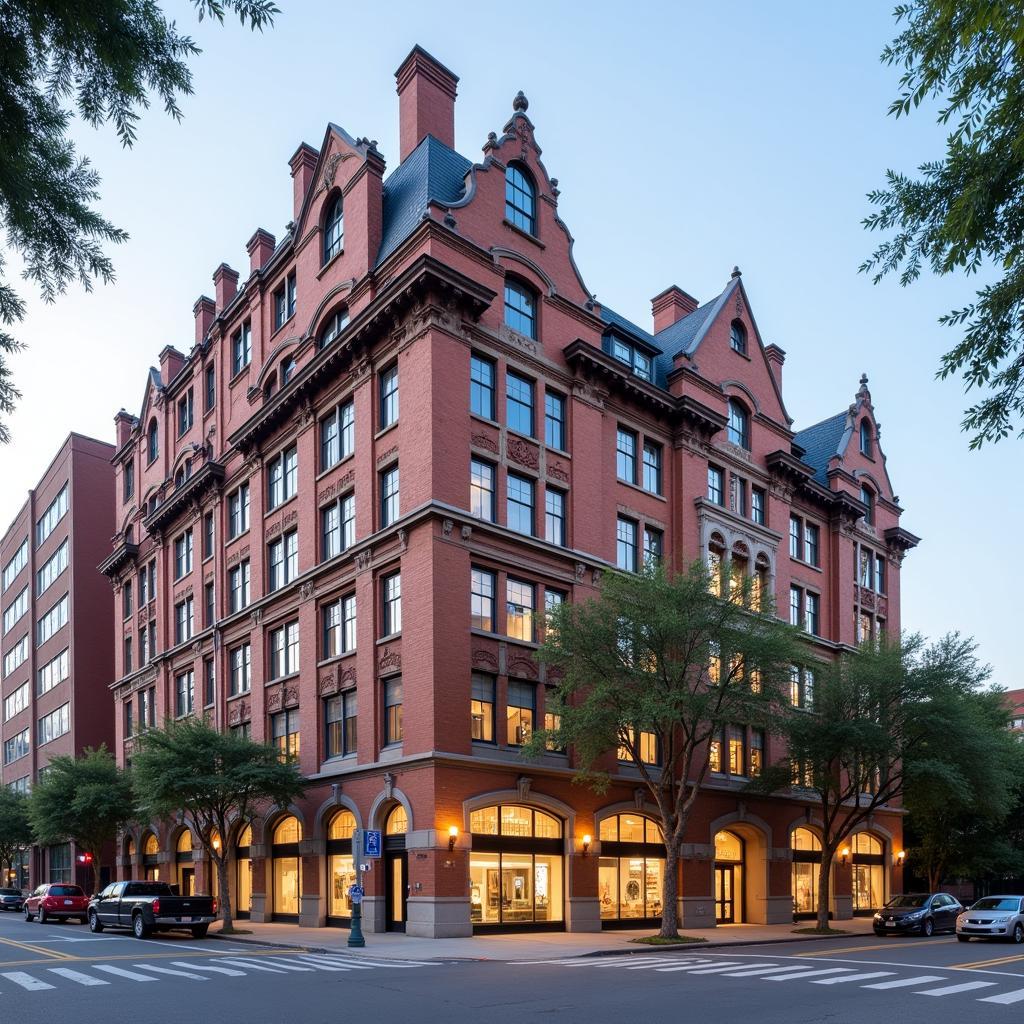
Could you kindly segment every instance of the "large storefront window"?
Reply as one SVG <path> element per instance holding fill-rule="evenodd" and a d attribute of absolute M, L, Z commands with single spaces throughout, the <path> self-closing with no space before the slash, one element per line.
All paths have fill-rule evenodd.
<path fill-rule="evenodd" d="M 301 863 L 299 853 L 299 843 L 302 837 L 300 823 L 296 817 L 289 815 L 281 820 L 274 828 L 272 844 L 273 874 L 273 920 L 297 920 L 300 908 L 301 888 Z"/>
<path fill-rule="evenodd" d="M 715 835 L 715 895 L 716 923 L 721 924 L 742 923 L 744 904 L 743 894 L 744 850 L 743 840 L 733 832 L 721 831 Z"/>
<path fill-rule="evenodd" d="M 882 842 L 868 833 L 862 832 L 854 835 L 851 842 L 852 856 L 852 877 L 853 909 L 854 913 L 872 913 L 884 904 L 884 858 Z"/>
<path fill-rule="evenodd" d="M 541 811 L 519 805 L 495 805 L 472 812 L 469 819 L 473 846 L 470 863 L 471 919 L 479 927 L 511 926 L 536 927 L 561 927 L 564 920 L 563 852 L 562 825 L 559 820 Z"/>
<path fill-rule="evenodd" d="M 250 857 L 250 848 L 252 840 L 252 826 L 246 825 L 238 834 L 235 851 L 236 879 L 235 904 L 235 916 L 241 918 L 249 918 L 252 904 L 252 863 Z"/>
<path fill-rule="evenodd" d="M 621 814 L 606 818 L 598 825 L 601 848 L 598 889 L 602 923 L 606 927 L 622 924 L 647 924 L 661 916 L 665 863 L 665 852 L 661 833 L 655 822 L 638 814 Z"/>
<path fill-rule="evenodd" d="M 796 916 L 807 916 L 817 914 L 818 880 L 822 856 L 822 848 L 820 838 L 809 829 L 801 827 L 794 830 L 791 837 L 792 863 L 791 881 L 794 910 Z"/>
<path fill-rule="evenodd" d="M 143 859 L 144 879 L 148 881 L 160 881 L 160 870 L 158 865 L 159 849 L 159 842 L 153 833 L 149 833 L 146 837 L 143 844 Z"/>
<path fill-rule="evenodd" d="M 356 825 L 355 817 L 349 810 L 343 810 L 334 815 L 329 824 L 327 838 L 328 870 L 328 891 L 329 895 L 328 912 L 330 923 L 347 925 L 351 918 L 351 902 L 348 888 L 356 882 L 356 877 L 352 849 L 352 838 Z"/>
<path fill-rule="evenodd" d="M 49 877 L 47 881 L 61 883 L 72 883 L 71 848 L 67 843 L 49 847 L 48 853 L 49 863 Z"/>

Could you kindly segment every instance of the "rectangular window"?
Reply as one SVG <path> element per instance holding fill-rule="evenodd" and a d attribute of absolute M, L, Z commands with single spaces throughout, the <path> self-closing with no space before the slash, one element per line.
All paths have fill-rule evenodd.
<path fill-rule="evenodd" d="M 401 598 L 401 573 L 394 573 L 382 578 L 382 620 L 383 635 L 388 636 L 399 633 L 402 627 Z"/>
<path fill-rule="evenodd" d="M 487 358 L 473 354 L 471 358 L 470 375 L 470 407 L 472 413 L 490 420 L 495 420 L 495 364 Z"/>
<path fill-rule="evenodd" d="M 860 548 L 860 564 L 859 581 L 861 586 L 872 590 L 874 585 L 873 579 L 874 561 L 874 557 L 872 552 L 865 548 Z"/>
<path fill-rule="evenodd" d="M 545 395 L 545 444 L 550 448 L 566 451 L 565 434 L 565 399 L 561 396 L 549 391 Z"/>
<path fill-rule="evenodd" d="M 175 644 L 179 644 L 191 639 L 194 632 L 194 608 L 193 599 L 190 595 L 183 601 L 175 605 Z"/>
<path fill-rule="evenodd" d="M 617 520 L 616 564 L 618 568 L 632 572 L 637 572 L 637 524 L 633 521 L 620 516 Z"/>
<path fill-rule="evenodd" d="M 148 664 L 150 660 L 149 632 L 146 624 L 139 627 L 139 666 L 140 668 Z"/>
<path fill-rule="evenodd" d="M 298 461 L 297 446 L 293 445 L 283 451 L 269 463 L 268 472 L 268 511 L 275 509 L 285 501 L 295 496 L 297 492 L 298 472 Z"/>
<path fill-rule="evenodd" d="M 124 503 L 128 502 L 132 499 L 134 492 L 134 459 L 130 457 L 124 461 L 122 468 L 122 498 Z"/>
<path fill-rule="evenodd" d="M 67 624 L 69 599 L 66 593 L 62 598 L 43 615 L 37 622 L 37 646 L 46 642 L 60 629 Z"/>
<path fill-rule="evenodd" d="M 709 770 L 714 773 L 722 773 L 723 769 L 722 754 L 723 741 L 722 736 L 722 730 L 718 729 L 713 734 L 709 744 Z"/>
<path fill-rule="evenodd" d="M 805 628 L 808 633 L 816 636 L 820 635 L 820 595 L 808 591 L 805 596 Z"/>
<path fill-rule="evenodd" d="M 397 422 L 399 417 L 399 383 L 398 368 L 396 364 L 382 372 L 379 379 L 380 397 L 380 430 L 388 427 Z"/>
<path fill-rule="evenodd" d="M 132 739 L 134 732 L 134 724 L 133 703 L 130 699 L 123 702 L 122 708 L 123 718 L 123 733 L 125 739 Z"/>
<path fill-rule="evenodd" d="M 231 615 L 247 607 L 251 600 L 250 581 L 250 560 L 245 560 L 232 567 L 228 573 L 230 601 L 229 605 Z"/>
<path fill-rule="evenodd" d="M 552 615 L 556 608 L 560 607 L 566 599 L 566 595 L 560 591 L 549 589 L 545 589 L 544 602 L 544 619 L 545 629 L 547 629 L 551 621 Z"/>
<path fill-rule="evenodd" d="M 486 521 L 493 522 L 495 517 L 495 469 L 493 465 L 477 459 L 471 459 L 470 497 L 470 511 L 472 515 Z"/>
<path fill-rule="evenodd" d="M 326 560 L 337 556 L 350 547 L 355 541 L 355 505 L 354 494 L 348 494 L 321 511 L 322 539 L 322 559 Z"/>
<path fill-rule="evenodd" d="M 232 373 L 233 377 L 250 364 L 252 351 L 251 338 L 251 323 L 247 321 L 234 333 L 232 340 Z"/>
<path fill-rule="evenodd" d="M 356 594 L 349 594 L 323 607 L 323 658 L 331 658 L 354 651 L 356 646 Z"/>
<path fill-rule="evenodd" d="M 320 422 L 320 471 L 327 470 L 354 453 L 354 403 L 350 400 L 340 405 L 329 415 Z"/>
<path fill-rule="evenodd" d="M 2 632 L 5 636 L 26 613 L 28 609 L 28 585 L 26 584 L 14 600 L 3 613 L 3 625 Z M 62 546 L 66 549 L 66 540 Z"/>
<path fill-rule="evenodd" d="M 765 735 L 763 730 L 752 729 L 750 735 L 749 774 L 750 778 L 758 778 L 762 773 L 764 762 Z"/>
<path fill-rule="evenodd" d="M 656 565 L 661 562 L 663 555 L 663 532 L 653 528 L 645 527 L 643 536 L 644 552 L 644 565 L 649 567 Z"/>
<path fill-rule="evenodd" d="M 802 619 L 803 593 L 800 587 L 794 586 L 790 586 L 790 624 L 796 626 L 802 626 Z"/>
<path fill-rule="evenodd" d="M 41 746 L 57 738 L 66 734 L 70 731 L 70 704 L 65 702 L 61 707 L 37 720 L 37 745 Z"/>
<path fill-rule="evenodd" d="M 385 528 L 391 525 L 399 519 L 400 498 L 399 491 L 399 468 L 396 464 L 384 471 L 380 475 L 381 505 L 381 527 Z"/>
<path fill-rule="evenodd" d="M 175 711 L 176 717 L 180 718 L 193 713 L 195 704 L 195 694 L 194 671 L 190 670 L 175 675 Z"/>
<path fill-rule="evenodd" d="M 495 596 L 496 578 L 494 573 L 481 569 L 471 568 L 471 627 L 490 632 L 494 631 L 495 625 Z"/>
<path fill-rule="evenodd" d="M 189 529 L 174 540 L 175 580 L 178 580 L 193 570 L 193 531 Z"/>
<path fill-rule="evenodd" d="M 734 473 L 732 476 L 732 484 L 734 491 L 736 505 L 735 509 L 736 513 L 742 517 L 746 517 L 747 513 L 747 484 L 745 480 Z"/>
<path fill-rule="evenodd" d="M 619 746 L 617 752 L 617 761 L 628 763 L 635 763 L 634 756 L 631 748 L 636 744 L 640 760 L 643 764 L 655 765 L 659 763 L 657 738 L 656 733 L 640 730 L 638 742 L 634 730 L 630 727 L 627 731 L 627 743 Z"/>
<path fill-rule="evenodd" d="M 724 472 L 720 468 L 709 465 L 707 477 L 707 497 L 710 502 L 720 506 L 724 506 Z"/>
<path fill-rule="evenodd" d="M 817 525 L 809 523 L 804 523 L 804 560 L 809 564 L 815 566 L 819 566 L 819 545 L 820 531 Z"/>
<path fill-rule="evenodd" d="M 279 329 L 294 315 L 296 295 L 296 278 L 294 270 L 286 280 L 273 294 L 274 323 L 274 331 Z"/>
<path fill-rule="evenodd" d="M 509 370 L 506 375 L 506 418 L 508 428 L 530 437 L 534 437 L 534 386 L 533 382 Z"/>
<path fill-rule="evenodd" d="M 28 633 L 22 637 L 20 641 L 4 655 L 3 666 L 3 673 L 5 678 L 8 676 L 27 660 L 29 647 L 29 640 Z"/>
<path fill-rule="evenodd" d="M 203 522 L 203 532 L 202 557 L 204 561 L 212 557 L 214 553 L 215 533 L 215 522 L 213 512 L 208 512 L 204 515 Z"/>
<path fill-rule="evenodd" d="M 298 576 L 298 549 L 297 530 L 292 530 L 268 546 L 268 592 L 272 592 L 289 583 Z"/>
<path fill-rule="evenodd" d="M 762 526 L 766 525 L 766 494 L 763 489 L 756 487 L 752 487 L 751 494 L 751 519 L 757 524 Z"/>
<path fill-rule="evenodd" d="M 744 727 L 737 726 L 729 726 L 727 730 L 728 756 L 729 773 L 733 775 L 746 776 L 745 735 Z"/>
<path fill-rule="evenodd" d="M 565 546 L 565 494 L 557 489 L 547 487 L 545 495 L 545 541 L 560 546 Z"/>
<path fill-rule="evenodd" d="M 230 656 L 231 696 L 251 691 L 251 645 L 247 642 L 231 650 Z"/>
<path fill-rule="evenodd" d="M 203 662 L 203 700 L 205 708 L 215 704 L 215 662 L 213 658 L 206 658 Z"/>
<path fill-rule="evenodd" d="M 204 373 L 204 413 L 211 411 L 214 407 L 216 403 L 216 371 L 213 363 L 206 366 Z"/>
<path fill-rule="evenodd" d="M 211 581 L 204 585 L 204 627 L 208 627 L 212 626 L 215 620 L 215 590 L 214 583 Z"/>
<path fill-rule="evenodd" d="M 811 709 L 813 705 L 814 674 L 812 670 L 795 666 L 790 666 L 790 701 L 793 706 L 804 709 Z"/>
<path fill-rule="evenodd" d="M 140 702 L 139 705 L 139 723 L 141 728 L 154 728 L 156 724 L 156 690 L 154 686 L 147 689 L 139 691 Z"/>
<path fill-rule="evenodd" d="M 534 623 L 534 588 L 532 584 L 509 578 L 506 582 L 506 634 L 512 638 L 531 642 L 535 640 Z"/>
<path fill-rule="evenodd" d="M 875 587 L 878 594 L 886 594 L 885 577 L 885 558 L 881 555 L 875 555 Z"/>
<path fill-rule="evenodd" d="M 352 690 L 325 700 L 325 754 L 327 758 L 338 757 L 356 753 L 357 737 L 357 692 Z"/>
<path fill-rule="evenodd" d="M 535 684 L 509 680 L 507 692 L 507 725 L 506 740 L 509 745 L 520 746 L 528 742 L 533 732 L 535 716 L 536 689 Z"/>
<path fill-rule="evenodd" d="M 643 449 L 643 488 L 652 493 L 660 495 L 662 491 L 662 446 L 654 442 L 645 441 Z"/>
<path fill-rule="evenodd" d="M 3 763 L 6 765 L 28 754 L 30 747 L 30 730 L 27 728 L 21 732 L 5 741 L 3 749 Z"/>
<path fill-rule="evenodd" d="M 228 497 L 228 524 L 229 540 L 237 537 L 249 529 L 250 521 L 250 504 L 249 483 L 244 483 Z"/>
<path fill-rule="evenodd" d="M 36 524 L 36 548 L 43 544 L 66 514 L 69 506 L 68 484 L 66 482 L 61 490 L 47 508 Z"/>
<path fill-rule="evenodd" d="M 384 746 L 401 743 L 403 738 L 403 694 L 401 677 L 384 680 L 383 689 L 384 711 Z"/>
<path fill-rule="evenodd" d="M 2 591 L 6 591 L 27 564 L 28 560 L 28 540 L 26 539 L 21 544 L 13 556 L 5 565 L 2 572 Z"/>
<path fill-rule="evenodd" d="M 796 516 L 791 516 L 789 526 L 789 553 L 791 558 L 796 559 L 801 559 L 801 521 Z"/>
<path fill-rule="evenodd" d="M 507 487 L 507 525 L 509 529 L 532 536 L 534 532 L 534 494 L 535 484 L 531 479 L 509 472 L 506 479 Z"/>
<path fill-rule="evenodd" d="M 28 682 L 25 682 L 4 699 L 4 721 L 6 722 L 29 706 L 30 688 Z"/>
<path fill-rule="evenodd" d="M 194 420 L 193 389 L 189 388 L 183 397 L 179 400 L 177 405 L 178 433 L 179 438 L 192 427 Z"/>
<path fill-rule="evenodd" d="M 127 675 L 133 671 L 133 638 L 130 636 L 125 636 L 123 643 L 123 650 L 124 674 Z"/>
<path fill-rule="evenodd" d="M 131 616 L 133 609 L 133 588 L 131 583 L 127 583 L 122 589 L 122 617 L 126 619 Z"/>
<path fill-rule="evenodd" d="M 272 745 L 277 748 L 279 760 L 285 762 L 298 759 L 300 751 L 299 714 L 297 708 L 275 714 L 270 716 Z"/>
<path fill-rule="evenodd" d="M 616 466 L 618 479 L 632 484 L 636 484 L 636 460 L 637 438 L 634 432 L 619 427 L 617 431 L 616 450 Z"/>
<path fill-rule="evenodd" d="M 270 679 L 277 679 L 297 673 L 299 669 L 299 625 L 297 620 L 270 631 L 269 645 L 270 655 L 269 661 Z"/>
<path fill-rule="evenodd" d="M 471 740 L 490 743 L 495 742 L 495 679 L 491 676 L 474 672 L 471 681 Z"/>

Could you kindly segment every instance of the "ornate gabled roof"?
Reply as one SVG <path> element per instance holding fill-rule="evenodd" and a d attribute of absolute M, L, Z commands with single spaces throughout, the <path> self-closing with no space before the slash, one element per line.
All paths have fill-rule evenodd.
<path fill-rule="evenodd" d="M 796 433 L 794 440 L 805 452 L 803 460 L 815 469 L 814 479 L 824 486 L 828 486 L 827 470 L 829 461 L 836 456 L 842 456 L 852 432 L 852 427 L 848 425 L 848 412 L 844 411 Z"/>
<path fill-rule="evenodd" d="M 656 362 L 656 370 L 659 380 L 663 384 L 674 367 L 674 359 L 678 354 L 693 355 L 708 330 L 739 284 L 740 279 L 738 275 L 730 279 L 729 283 L 719 296 L 700 306 L 690 314 L 681 318 L 655 335 L 655 342 L 663 349 L 663 354 Z"/>

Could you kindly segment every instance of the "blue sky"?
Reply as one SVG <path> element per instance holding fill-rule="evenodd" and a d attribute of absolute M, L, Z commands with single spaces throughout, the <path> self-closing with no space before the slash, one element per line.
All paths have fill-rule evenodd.
<path fill-rule="evenodd" d="M 259 225 L 280 236 L 292 210 L 288 158 L 303 139 L 318 147 L 329 119 L 378 141 L 391 169 L 397 164 L 397 109 L 393 73 L 414 42 L 424 46 L 461 76 L 455 145 L 476 160 L 489 131 L 503 127 L 517 89 L 525 90 L 548 172 L 560 179 L 560 213 L 576 238 L 575 255 L 585 280 L 601 300 L 646 327 L 652 296 L 674 282 L 704 301 L 719 292 L 739 264 L 764 339 L 786 349 L 785 397 L 797 429 L 844 409 L 866 371 L 905 525 L 924 539 L 903 565 L 903 626 L 935 637 L 953 628 L 975 636 L 1001 685 L 1024 686 L 1015 662 L 1016 574 L 994 571 L 994 559 L 976 550 L 982 522 L 1013 523 L 1024 501 L 1020 441 L 972 453 L 958 427 L 964 400 L 959 382 L 933 380 L 940 355 L 957 337 L 936 318 L 974 293 L 970 281 L 925 279 L 907 291 L 891 280 L 875 287 L 856 269 L 875 241 L 861 228 L 868 190 L 881 184 L 886 166 L 908 171 L 941 152 L 942 133 L 925 111 L 898 122 L 886 115 L 899 75 L 877 58 L 894 31 L 890 3 L 606 3 L 427 4 L 393 0 L 388 5 L 284 0 L 277 26 L 261 37 L 230 26 L 197 25 L 186 0 L 167 0 L 165 6 L 205 49 L 194 65 L 196 96 L 183 101 L 184 121 L 177 125 L 156 108 L 143 118 L 135 150 L 122 151 L 111 130 L 75 132 L 103 177 L 101 210 L 133 237 L 113 252 L 119 280 L 88 295 L 76 290 L 48 308 L 33 295 L 19 335 L 32 347 L 13 361 L 24 399 L 11 423 L 15 443 L 1 452 L 0 524 L 8 522 L 70 429 L 111 440 L 116 409 L 138 412 L 147 370 L 166 343 L 187 351 L 193 340 L 192 304 L 200 293 L 212 294 L 212 271 L 222 260 L 245 272 L 245 242 Z"/>

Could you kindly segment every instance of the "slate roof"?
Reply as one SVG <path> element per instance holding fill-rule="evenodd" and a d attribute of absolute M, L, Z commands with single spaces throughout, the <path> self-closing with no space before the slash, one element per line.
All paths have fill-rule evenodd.
<path fill-rule="evenodd" d="M 431 135 L 427 135 L 410 155 L 388 176 L 383 185 L 383 216 L 382 239 L 376 262 L 377 266 L 408 237 L 419 223 L 431 200 L 451 205 L 463 197 L 465 190 L 465 177 L 472 166 L 471 162 Z"/>
<path fill-rule="evenodd" d="M 829 460 L 834 456 L 842 454 L 848 441 L 847 413 L 845 411 L 796 433 L 793 441 L 806 451 L 802 460 L 815 469 L 815 480 L 824 486 L 829 487 L 826 472 Z"/>
<path fill-rule="evenodd" d="M 613 327 L 618 327 L 627 333 L 635 336 L 654 348 L 659 348 L 652 335 L 605 305 L 601 305 L 601 317 L 603 321 Z"/>

